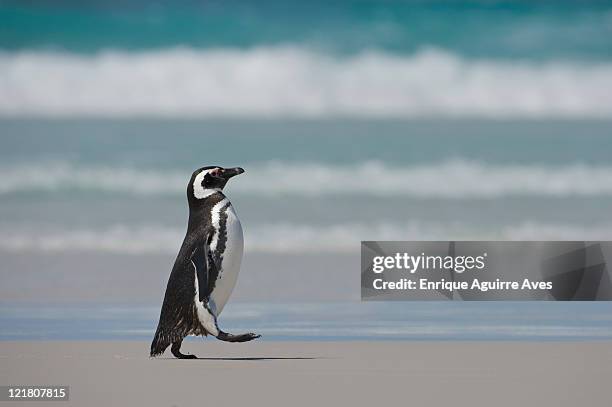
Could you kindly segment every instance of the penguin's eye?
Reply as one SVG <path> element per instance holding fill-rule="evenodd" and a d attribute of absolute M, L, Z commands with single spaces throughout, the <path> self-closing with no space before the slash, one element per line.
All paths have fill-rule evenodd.
<path fill-rule="evenodd" d="M 221 170 L 219 168 L 215 168 L 209 172 L 210 175 L 214 177 L 219 177 L 221 174 Z"/>

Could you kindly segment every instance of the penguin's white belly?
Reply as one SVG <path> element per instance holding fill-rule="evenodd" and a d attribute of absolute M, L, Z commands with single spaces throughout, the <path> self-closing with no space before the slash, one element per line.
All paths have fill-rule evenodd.
<path fill-rule="evenodd" d="M 210 296 L 209 306 L 216 316 L 220 314 L 228 300 L 236 284 L 242 261 L 244 241 L 243 240 L 243 231 L 239 220 L 231 204 L 227 209 L 226 230 L 226 245 L 221 262 L 221 270 L 213 290 Z"/>

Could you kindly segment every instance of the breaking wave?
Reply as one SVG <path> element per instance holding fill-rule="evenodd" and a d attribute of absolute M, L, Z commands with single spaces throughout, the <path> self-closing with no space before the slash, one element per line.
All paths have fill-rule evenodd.
<path fill-rule="evenodd" d="M 357 253 L 361 240 L 467 240 L 472 239 L 487 240 L 608 240 L 612 238 L 612 224 L 585 226 L 566 224 L 547 224 L 527 221 L 518 224 L 493 228 L 480 228 L 466 224 L 450 224 L 409 221 L 410 222 L 348 223 L 324 226 L 288 223 L 257 225 L 245 229 L 246 252 L 257 253 Z M 139 254 L 152 253 L 175 254 L 178 250 L 185 233 L 185 229 L 151 225 L 115 225 L 106 228 L 49 230 L 21 227 L 0 229 L 0 250 L 15 252 L 40 251 L 47 252 L 91 251 L 126 254 Z"/>
<path fill-rule="evenodd" d="M 424 49 L 412 55 L 397 55 L 382 51 L 364 51 L 354 56 L 333 56 L 298 46 L 258 47 L 244 50 L 230 48 L 202 50 L 187 48 L 172 48 L 147 52 L 102 51 L 92 56 L 48 51 L 0 52 L 0 116 L 10 117 L 25 116 L 77 117 L 82 116 L 118 117 L 142 116 L 187 117 L 260 117 L 267 118 L 290 117 L 476 117 L 497 118 L 584 117 L 593 118 L 612 117 L 612 63 L 557 61 L 540 62 L 468 59 L 440 49 Z"/>
<path fill-rule="evenodd" d="M 397 196 L 446 199 L 493 198 L 508 196 L 548 196 L 557 197 L 580 196 L 612 196 L 612 167 L 581 164 L 569 164 L 561 166 L 521 165 L 499 165 L 459 160 L 453 160 L 434 164 L 428 164 L 398 167 L 378 162 L 369 162 L 352 165 L 332 165 L 317 163 L 300 163 L 274 162 L 246 165 L 248 182 L 236 182 L 231 185 L 232 194 L 242 194 L 250 196 L 315 196 L 351 194 L 377 196 Z M 186 188 L 188 171 L 170 170 L 165 171 L 114 167 L 85 167 L 62 162 L 0 167 L 0 195 L 16 193 L 70 191 L 100 192 L 145 195 L 184 195 Z"/>

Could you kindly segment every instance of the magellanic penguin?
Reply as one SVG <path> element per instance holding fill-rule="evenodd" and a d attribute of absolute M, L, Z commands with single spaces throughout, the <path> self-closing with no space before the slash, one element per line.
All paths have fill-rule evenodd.
<path fill-rule="evenodd" d="M 236 283 L 241 264 L 243 252 L 243 234 L 241 225 L 229 200 L 222 191 L 229 179 L 244 172 L 242 168 L 225 168 L 214 166 L 199 168 L 192 174 L 187 190 L 189 209 L 189 216 L 187 232 L 171 272 L 167 286 L 157 329 L 151 346 L 150 355 L 155 356 L 162 354 L 170 344 L 173 356 L 180 358 L 197 358 L 193 355 L 185 355 L 180 352 L 182 341 L 188 335 L 211 335 L 223 341 L 232 342 L 244 342 L 256 339 L 259 335 L 248 333 L 235 335 L 224 332 L 219 328 L 217 320 L 227 301 Z"/>

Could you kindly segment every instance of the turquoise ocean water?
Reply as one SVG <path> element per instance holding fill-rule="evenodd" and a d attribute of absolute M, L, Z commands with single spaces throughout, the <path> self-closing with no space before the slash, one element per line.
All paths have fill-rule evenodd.
<path fill-rule="evenodd" d="M 246 242 L 245 266 L 234 299 L 222 316 L 228 328 L 258 330 L 271 339 L 611 339 L 610 304 L 438 303 L 359 304 L 359 241 L 364 239 L 605 240 L 612 238 L 612 40 L 612 2 L 518 1 L 172 2 L 57 2 L 52 6 L 37 2 L 0 2 L 0 339 L 146 339 L 152 334 L 167 275 L 183 236 L 186 218 L 185 186 L 192 169 L 209 164 L 244 167 L 247 172 L 227 187 L 244 225 Z"/>
<path fill-rule="evenodd" d="M 411 54 L 424 47 L 436 47 L 470 57 L 518 58 L 544 60 L 552 58 L 598 60 L 608 60 L 612 55 L 609 39 L 612 34 L 610 23 L 611 1 L 525 1 L 449 0 L 317 1 L 204 1 L 153 2 L 140 0 L 123 1 L 57 1 L 52 4 L 18 1 L 3 1 L 0 7 L 1 34 L 0 47 L 8 51 L 32 49 L 91 53 L 106 49 L 136 51 L 181 46 L 199 49 L 218 48 L 234 48 L 245 49 L 256 46 L 298 45 L 344 54 L 356 53 L 366 49 L 386 50 L 394 54 Z"/>

